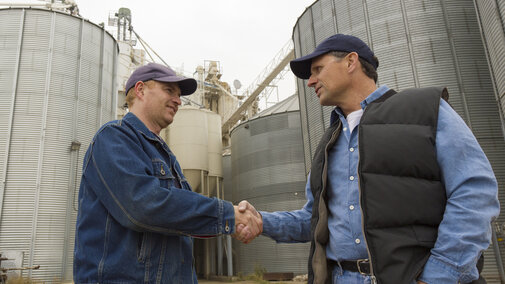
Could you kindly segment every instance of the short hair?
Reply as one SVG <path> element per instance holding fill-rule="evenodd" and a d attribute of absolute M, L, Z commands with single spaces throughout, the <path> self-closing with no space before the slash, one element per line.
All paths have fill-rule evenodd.
<path fill-rule="evenodd" d="M 131 88 L 130 89 L 126 96 L 126 103 L 128 108 L 131 108 L 133 105 L 136 98 L 135 90 L 135 86 Z M 154 86 L 155 82 L 154 80 L 148 80 L 143 83 L 148 87 L 151 88 Z"/>
<path fill-rule="evenodd" d="M 368 62 L 360 57 L 359 58 L 359 62 L 360 62 L 362 66 L 362 70 L 366 76 L 374 80 L 375 83 L 377 83 L 378 77 L 377 71 L 376 70 L 373 66 L 373 65 Z M 335 57 L 339 59 L 341 59 L 348 55 L 351 52 L 336 51 L 332 51 L 331 54 Z M 373 59 L 374 61 L 379 62 L 377 57 L 374 54 Z"/>

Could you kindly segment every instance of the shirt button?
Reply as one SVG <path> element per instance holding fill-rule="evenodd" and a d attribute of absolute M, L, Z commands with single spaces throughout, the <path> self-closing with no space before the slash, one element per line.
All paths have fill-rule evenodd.
<path fill-rule="evenodd" d="M 360 239 L 355 239 L 355 243 L 358 244 L 362 243 L 361 242 Z"/>
<path fill-rule="evenodd" d="M 350 176 L 349 179 L 349 180 L 353 181 L 355 179 L 354 176 Z"/>
<path fill-rule="evenodd" d="M 355 209 L 354 205 L 350 205 L 349 208 L 350 210 L 354 210 Z"/>
<path fill-rule="evenodd" d="M 347 127 L 344 127 L 343 130 L 346 131 L 347 131 Z"/>
<path fill-rule="evenodd" d="M 349 150 L 350 152 L 354 152 L 355 149 L 354 148 L 350 148 Z"/>

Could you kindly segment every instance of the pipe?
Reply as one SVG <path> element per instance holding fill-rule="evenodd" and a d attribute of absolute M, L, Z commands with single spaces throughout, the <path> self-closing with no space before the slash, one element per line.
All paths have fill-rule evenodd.
<path fill-rule="evenodd" d="M 223 236 L 218 236 L 217 239 L 217 273 L 219 276 L 223 275 L 223 268 L 222 263 L 223 255 L 222 250 L 223 252 L 222 244 L 222 240 Z"/>
<path fill-rule="evenodd" d="M 500 278 L 502 284 L 505 284 L 505 273 L 503 268 L 503 264 L 502 260 L 499 246 L 496 232 L 494 223 L 492 229 L 492 244 L 497 266 L 499 272 Z"/>
<path fill-rule="evenodd" d="M 210 248 L 210 239 L 206 239 L 204 240 L 205 248 L 205 269 L 204 273 L 205 279 L 210 279 L 211 267 L 210 261 L 211 263 Z"/>
<path fill-rule="evenodd" d="M 233 270 L 232 251 L 232 242 L 231 237 L 230 235 L 226 235 L 227 241 L 227 260 L 228 272 L 228 276 L 233 276 Z"/>
<path fill-rule="evenodd" d="M 18 7 L 22 6 L 37 7 L 43 7 L 47 6 L 47 3 L 43 2 L 38 2 L 40 1 L 34 2 L 20 2 L 4 1 L 0 1 L 0 6 L 5 6 Z"/>

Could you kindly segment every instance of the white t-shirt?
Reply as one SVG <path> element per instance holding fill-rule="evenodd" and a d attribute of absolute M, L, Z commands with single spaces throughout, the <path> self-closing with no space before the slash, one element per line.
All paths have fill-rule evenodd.
<path fill-rule="evenodd" d="M 350 132 L 352 133 L 353 129 L 359 124 L 361 117 L 363 113 L 363 109 L 359 109 L 348 114 L 346 119 L 348 123 Z"/>

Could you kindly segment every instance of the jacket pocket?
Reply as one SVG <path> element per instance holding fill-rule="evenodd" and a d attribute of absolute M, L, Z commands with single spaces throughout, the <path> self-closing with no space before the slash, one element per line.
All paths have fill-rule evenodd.
<path fill-rule="evenodd" d="M 161 188 L 162 187 L 167 188 L 174 185 L 175 178 L 173 174 L 172 175 L 172 170 L 170 166 L 165 162 L 161 160 L 157 159 L 155 159 L 152 161 L 154 177 L 155 176 L 159 179 Z"/>
<path fill-rule="evenodd" d="M 138 232 L 138 237 L 137 256 L 137 260 L 142 263 L 143 262 L 144 262 L 148 253 L 149 248 L 149 244 L 148 239 L 149 233 L 145 232 L 140 232 L 139 234 Z"/>

